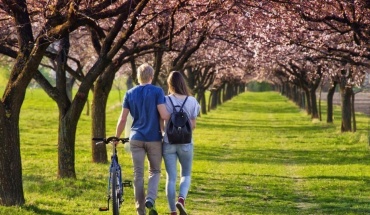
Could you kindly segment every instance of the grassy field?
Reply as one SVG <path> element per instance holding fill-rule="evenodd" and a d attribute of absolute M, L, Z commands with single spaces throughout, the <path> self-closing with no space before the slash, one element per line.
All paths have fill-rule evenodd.
<path fill-rule="evenodd" d="M 190 215 L 274 214 L 370 214 L 370 157 L 368 140 L 369 118 L 361 114 L 357 115 L 358 133 L 340 133 L 339 109 L 335 109 L 335 122 L 332 126 L 322 122 L 312 122 L 308 116 L 285 98 L 274 92 L 256 93 L 247 92 L 234 98 L 206 115 L 201 116 L 198 120 L 195 132 L 195 157 L 191 188 L 186 205 Z M 56 180 L 57 164 L 57 107 L 41 89 L 28 92 L 21 114 L 20 126 L 24 189 L 26 204 L 21 207 L 0 207 L 0 214 L 22 215 L 41 214 L 48 215 L 111 214 L 107 212 L 98 212 L 98 206 L 105 206 L 105 198 L 108 164 L 95 164 L 91 162 L 90 131 L 90 116 L 83 114 L 78 126 L 76 146 L 76 166 L 77 180 Z M 121 97 L 114 91 L 110 97 L 107 115 L 107 135 L 114 134 L 115 124 L 120 111 Z M 163 165 L 157 205 L 159 214 L 168 214 L 166 199 L 164 191 L 165 183 L 165 173 Z M 128 179 L 132 179 L 132 165 L 130 155 L 121 145 L 119 154 L 124 173 Z M 132 188 L 127 188 L 122 214 L 135 215 Z"/>

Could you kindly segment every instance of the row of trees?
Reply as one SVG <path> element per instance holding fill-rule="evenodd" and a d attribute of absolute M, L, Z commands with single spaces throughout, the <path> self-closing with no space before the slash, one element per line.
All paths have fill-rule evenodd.
<path fill-rule="evenodd" d="M 342 119 L 341 126 L 342 132 L 355 131 L 354 99 L 355 95 L 354 87 L 362 86 L 369 69 L 369 32 L 370 5 L 369 1 L 293 1 L 282 2 L 274 1 L 260 5 L 269 13 L 263 14 L 264 17 L 271 17 L 275 22 L 266 21 L 263 26 L 269 26 L 264 33 L 257 35 L 262 41 L 272 47 L 268 52 L 263 52 L 262 60 L 269 61 L 263 75 L 270 75 L 275 83 L 286 93 L 299 104 L 304 106 L 312 118 L 319 118 L 316 94 L 318 88 L 324 84 L 329 84 L 327 122 L 333 122 L 332 102 L 335 89 L 339 87 L 341 98 Z M 272 23 L 279 23 L 279 28 Z M 274 61 L 270 60 L 273 55 Z"/>
<path fill-rule="evenodd" d="M 166 1 L 132 0 L 72 1 L 68 0 L 42 1 L 14 1 L 10 0 L 0 3 L 1 31 L 0 53 L 11 59 L 13 67 L 5 90 L 0 105 L 0 205 L 22 205 L 24 201 L 22 182 L 22 171 L 20 151 L 19 115 L 28 84 L 33 78 L 57 104 L 59 112 L 58 147 L 58 178 L 76 178 L 74 152 L 77 123 L 88 97 L 89 92 L 93 90 L 92 119 L 92 136 L 105 136 L 105 111 L 108 95 L 117 72 L 127 71 L 130 67 L 132 80 L 136 80 L 136 66 L 143 62 L 151 62 L 156 71 L 153 84 L 163 84 L 166 73 L 172 70 L 185 71 L 190 83 L 199 100 L 205 100 L 204 92 L 209 85 L 223 87 L 226 80 L 216 78 L 218 71 L 222 72 L 226 68 L 218 68 L 216 61 L 228 57 L 227 53 L 216 54 L 209 48 L 203 48 L 204 52 L 197 52 L 202 46 L 206 47 L 230 36 L 219 28 L 226 28 L 220 21 L 229 19 L 228 10 L 239 6 L 225 2 L 197 1 L 170 0 Z M 106 149 L 92 144 L 94 162 L 106 162 Z M 46 79 L 39 70 L 40 66 L 55 70 L 55 86 Z M 77 81 L 78 87 L 76 94 L 72 96 L 72 87 Z M 210 40 L 212 34 L 217 35 L 216 39 Z M 224 42 L 223 46 L 227 48 L 229 42 Z M 216 16 L 219 20 L 211 18 Z"/>
<path fill-rule="evenodd" d="M 3 0 L 0 4 L 0 54 L 11 62 L 12 68 L 9 80 L 0 103 L 0 205 L 23 205 L 24 201 L 20 150 L 19 115 L 27 88 L 31 80 L 35 80 L 56 103 L 59 111 L 58 148 L 58 178 L 76 178 L 74 152 L 77 123 L 87 101 L 89 92 L 94 92 L 91 108 L 92 126 L 92 136 L 105 136 L 105 113 L 108 96 L 116 76 L 126 74 L 136 83 L 136 67 L 143 62 L 150 62 L 155 70 L 154 83 L 166 88 L 165 79 L 171 70 L 180 70 L 187 78 L 190 86 L 201 105 L 203 115 L 207 112 L 205 92 L 210 90 L 208 111 L 245 89 L 245 83 L 251 79 L 267 79 L 285 88 L 293 85 L 306 94 L 309 114 L 316 118 L 314 91 L 323 79 L 340 84 L 343 97 L 343 116 L 342 131 L 348 131 L 352 129 L 347 123 L 347 95 L 353 95 L 353 87 L 361 82 L 369 57 L 369 4 L 365 1 L 320 0 L 312 2 L 296 0 L 285 1 L 219 0 L 165 0 L 161 1 L 139 0 L 103 0 L 97 1 L 75 0 Z M 104 146 L 96 146 L 92 143 L 92 158 L 94 162 L 107 162 L 107 154 Z M 51 81 L 40 72 L 41 68 L 48 68 L 55 72 L 55 80 Z M 72 94 L 72 86 L 77 86 L 77 93 Z"/>

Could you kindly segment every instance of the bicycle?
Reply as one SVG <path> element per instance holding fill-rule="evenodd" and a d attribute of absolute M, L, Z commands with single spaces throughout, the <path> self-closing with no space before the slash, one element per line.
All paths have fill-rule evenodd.
<path fill-rule="evenodd" d="M 118 159 L 116 147 L 116 142 L 120 142 L 124 144 L 130 140 L 128 138 L 107 137 L 109 138 L 93 138 L 94 141 L 100 141 L 95 144 L 101 144 L 103 143 L 112 145 L 112 150 L 111 161 L 109 171 L 108 185 L 107 194 L 107 207 L 100 207 L 98 211 L 109 211 L 110 200 L 112 200 L 113 215 L 119 215 L 119 210 L 124 200 L 123 197 L 124 191 L 123 187 L 132 187 L 132 181 L 128 180 L 122 181 L 122 176 L 121 167 L 118 162 Z"/>

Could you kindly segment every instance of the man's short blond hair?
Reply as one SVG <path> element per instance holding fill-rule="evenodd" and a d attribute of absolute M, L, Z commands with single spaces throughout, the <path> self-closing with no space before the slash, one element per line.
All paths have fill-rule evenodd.
<path fill-rule="evenodd" d="M 152 67 L 147 63 L 145 63 L 138 67 L 137 72 L 138 81 L 141 85 L 143 83 L 147 83 L 153 78 L 154 74 L 154 71 Z"/>

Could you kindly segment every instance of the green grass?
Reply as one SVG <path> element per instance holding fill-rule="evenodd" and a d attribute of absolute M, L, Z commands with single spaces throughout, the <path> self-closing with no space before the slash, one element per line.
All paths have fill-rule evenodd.
<path fill-rule="evenodd" d="M 2 95 L 5 89 L 5 87 L 8 81 L 8 77 L 9 69 L 4 67 L 0 65 L 0 92 Z"/>
<path fill-rule="evenodd" d="M 354 133 L 340 133 L 339 109 L 335 109 L 335 122 L 331 125 L 321 122 L 312 122 L 310 117 L 285 98 L 274 92 L 256 93 L 247 92 L 236 97 L 206 115 L 202 115 L 198 120 L 194 136 L 195 142 L 195 155 L 191 188 L 186 205 L 190 215 L 236 214 L 366 214 L 370 212 L 370 157 L 368 141 L 368 126 L 369 118 L 361 114 L 357 115 L 358 131 Z M 28 91 L 21 113 L 20 130 L 24 189 L 26 204 L 21 207 L 0 207 L 0 214 L 23 215 L 39 214 L 52 215 L 71 214 L 111 214 L 104 212 L 98 212 L 98 207 L 105 205 L 106 180 L 109 164 L 95 164 L 91 162 L 90 131 L 90 116 L 83 114 L 78 126 L 76 146 L 76 164 L 77 180 L 56 180 L 57 164 L 57 107 L 42 90 Z M 107 134 L 114 134 L 115 124 L 120 111 L 120 99 L 117 92 L 112 92 L 107 113 Z M 165 185 L 165 171 L 163 166 L 157 204 L 158 214 L 168 214 L 164 189 Z M 122 145 L 119 151 L 120 161 L 127 178 L 132 179 L 132 164 L 130 155 Z M 126 189 L 124 206 L 121 210 L 122 214 L 134 215 L 133 189 Z"/>

